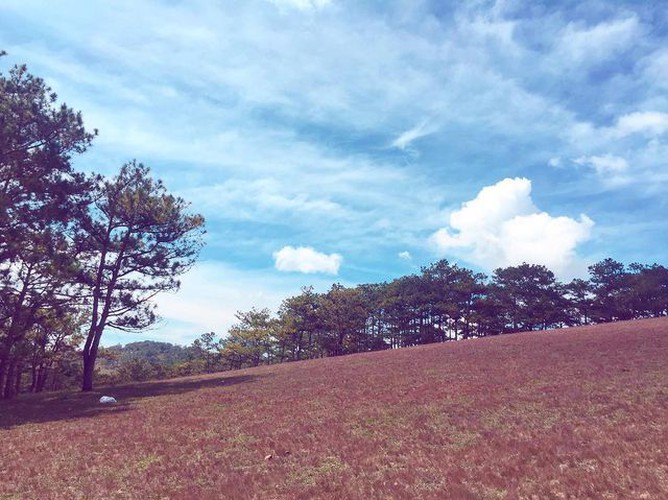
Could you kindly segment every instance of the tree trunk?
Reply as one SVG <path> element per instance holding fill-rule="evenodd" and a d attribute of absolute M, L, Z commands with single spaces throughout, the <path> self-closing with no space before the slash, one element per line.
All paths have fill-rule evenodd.
<path fill-rule="evenodd" d="M 15 376 L 16 360 L 14 359 L 9 362 L 9 365 L 5 376 L 4 387 L 2 395 L 4 399 L 10 399 L 14 397 L 15 380 Z"/>
<path fill-rule="evenodd" d="M 95 364 L 102 332 L 105 324 L 101 321 L 96 327 L 92 327 L 83 350 L 83 366 L 82 389 L 83 392 L 89 392 L 93 390 L 93 381 Z M 103 319 L 106 319 L 106 315 L 103 315 Z"/>
<path fill-rule="evenodd" d="M 20 391 L 23 372 L 23 366 L 19 365 L 18 369 L 16 372 L 16 377 L 14 389 L 14 395 L 19 394 Z"/>
<path fill-rule="evenodd" d="M 93 381 L 95 362 L 97 352 L 93 353 L 92 349 L 83 352 L 83 368 L 82 387 L 82 391 L 89 392 L 93 390 Z"/>
<path fill-rule="evenodd" d="M 35 388 L 35 392 L 42 392 L 46 384 L 47 378 L 49 371 L 48 367 L 42 364 L 39 368 L 37 376 L 37 382 Z"/>
<path fill-rule="evenodd" d="M 30 392 L 40 392 L 40 381 L 43 377 L 44 373 L 44 364 L 40 363 L 40 365 L 32 370 L 32 382 L 30 385 Z"/>
<path fill-rule="evenodd" d="M 7 357 L 3 351 L 0 355 L 0 399 L 2 399 L 2 389 L 4 386 L 4 382 L 5 378 L 8 368 L 8 355 Z"/>
<path fill-rule="evenodd" d="M 303 334 L 300 330 L 297 337 L 296 361 L 297 359 L 297 361 L 301 359 L 302 341 Z"/>
<path fill-rule="evenodd" d="M 35 362 L 33 361 L 30 372 L 31 374 L 31 382 L 29 392 L 33 393 L 36 392 L 38 375 L 38 368 Z"/>
<path fill-rule="evenodd" d="M 16 363 L 16 359 L 12 355 L 12 351 L 15 344 L 14 338 L 14 325 L 12 324 L 9 328 L 6 338 L 4 340 L 4 345 L 0 345 L 0 399 L 10 399 L 13 395 L 13 391 L 9 389 L 13 381 L 12 379 L 14 371 L 14 367 Z"/>
<path fill-rule="evenodd" d="M 83 368 L 82 387 L 82 391 L 88 392 L 93 390 L 93 381 L 94 365 L 94 361 L 91 355 L 84 353 L 83 358 Z"/>

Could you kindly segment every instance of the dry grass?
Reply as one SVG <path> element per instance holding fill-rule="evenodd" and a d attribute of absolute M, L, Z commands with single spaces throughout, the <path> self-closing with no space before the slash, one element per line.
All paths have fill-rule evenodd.
<path fill-rule="evenodd" d="M 658 319 L 550 332 L 522 334 L 273 366 L 209 376 L 105 389 L 95 394 L 61 394 L 31 397 L 0 405 L 0 498 L 492 498 L 668 498 L 668 319 Z M 117 396 L 121 404 L 109 408 L 96 403 L 101 393 Z"/>

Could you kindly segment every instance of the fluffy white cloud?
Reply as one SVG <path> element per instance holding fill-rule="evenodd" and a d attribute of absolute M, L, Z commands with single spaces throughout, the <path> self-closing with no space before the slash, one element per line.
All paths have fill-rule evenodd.
<path fill-rule="evenodd" d="M 589 239 L 593 221 L 583 213 L 578 220 L 567 217 L 555 217 L 538 209 L 531 198 L 531 181 L 525 178 L 507 178 L 494 185 L 483 188 L 475 198 L 464 203 L 460 209 L 451 213 L 448 227 L 439 230 L 431 237 L 441 254 L 453 255 L 489 270 L 525 262 L 545 265 L 560 276 L 576 274 L 581 269 L 575 251 L 578 244 Z"/>
<path fill-rule="evenodd" d="M 322 253 L 317 251 L 311 247 L 298 247 L 286 246 L 273 254 L 275 261 L 275 268 L 280 271 L 284 271 L 288 272 L 293 271 L 304 273 L 323 273 L 337 275 L 343 259 L 341 255 L 335 253 L 329 254 Z"/>
<path fill-rule="evenodd" d="M 636 112 L 624 115 L 619 118 L 613 134 L 618 137 L 623 137 L 635 133 L 644 133 L 648 135 L 660 135 L 668 132 L 668 113 L 651 111 L 645 112 Z"/>

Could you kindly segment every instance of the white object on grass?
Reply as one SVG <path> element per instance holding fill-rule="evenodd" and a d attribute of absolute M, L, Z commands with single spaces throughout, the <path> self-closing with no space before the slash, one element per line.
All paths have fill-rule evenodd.
<path fill-rule="evenodd" d="M 113 403 L 117 403 L 117 401 L 115 398 L 108 396 L 102 396 L 99 401 L 99 402 L 104 404 Z"/>

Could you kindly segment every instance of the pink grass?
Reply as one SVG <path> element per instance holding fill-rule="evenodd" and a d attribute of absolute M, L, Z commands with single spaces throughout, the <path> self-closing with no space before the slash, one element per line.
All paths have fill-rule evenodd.
<path fill-rule="evenodd" d="M 0 405 L 0 498 L 510 498 L 525 497 L 668 498 L 668 318 L 545 332 L 529 333 L 263 367 L 209 376 L 108 388 L 93 394 L 56 394 L 27 397 Z M 117 397 L 119 405 L 107 408 L 96 402 L 102 392 Z"/>

